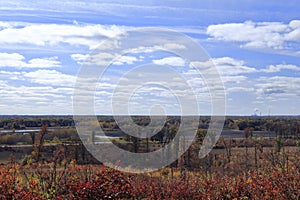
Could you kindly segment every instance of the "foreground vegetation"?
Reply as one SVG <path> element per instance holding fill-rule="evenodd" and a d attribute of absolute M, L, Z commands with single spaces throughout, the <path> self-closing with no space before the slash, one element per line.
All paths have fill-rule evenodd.
<path fill-rule="evenodd" d="M 288 170 L 266 166 L 255 171 L 249 171 L 237 174 L 233 176 L 227 175 L 222 176 L 216 173 L 210 176 L 205 173 L 190 171 L 181 172 L 178 170 L 170 168 L 166 168 L 156 172 L 142 175 L 130 174 L 125 174 L 113 169 L 107 168 L 103 166 L 85 165 L 76 165 L 74 161 L 66 164 L 63 160 L 59 165 L 55 162 L 44 164 L 39 163 L 23 165 L 13 163 L 0 167 L 0 199 L 26 199 L 30 200 L 35 199 L 300 199 L 300 169 L 291 164 Z"/>
<path fill-rule="evenodd" d="M 176 161 L 165 168 L 155 172 L 145 174 L 123 173 L 117 170 L 124 164 L 117 161 L 114 169 L 106 167 L 95 160 L 86 150 L 80 140 L 74 128 L 74 124 L 70 118 L 46 118 L 19 119 L 12 118 L 0 120 L 3 126 L 2 130 L 10 127 L 25 129 L 29 126 L 41 125 L 37 134 L 30 134 L 24 135 L 17 133 L 1 134 L 0 141 L 3 145 L 0 149 L 0 153 L 11 152 L 10 161 L 7 156 L 4 164 L 0 165 L 0 199 L 131 199 L 300 199 L 300 118 L 248 118 L 247 117 L 226 118 L 224 129 L 234 134 L 238 131 L 238 136 L 233 137 L 229 135 L 220 138 L 212 152 L 202 159 L 198 159 L 198 152 L 206 132 L 209 122 L 208 118 L 201 118 L 196 139 L 188 150 Z M 118 139 L 113 139 L 114 144 L 129 151 L 140 153 L 154 151 L 172 140 L 177 129 L 178 118 L 170 117 L 161 131 L 150 140 L 139 140 L 133 137 L 122 136 Z M 118 126 L 110 117 L 98 119 L 100 124 L 105 131 L 118 131 Z M 135 122 L 140 125 L 146 125 L 150 121 L 145 117 L 135 117 Z M 177 152 L 185 141 L 182 139 L 170 149 Z M 22 157 L 16 159 L 16 154 L 22 152 Z M 49 130 L 48 127 L 59 127 L 63 128 Z M 15 146 L 7 146 L 7 144 L 18 144 Z M 260 135 L 260 131 L 264 132 L 264 136 Z"/>

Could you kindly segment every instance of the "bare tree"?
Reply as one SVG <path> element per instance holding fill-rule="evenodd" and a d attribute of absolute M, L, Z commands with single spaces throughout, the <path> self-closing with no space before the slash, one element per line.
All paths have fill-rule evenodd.
<path fill-rule="evenodd" d="M 41 129 L 38 136 L 38 140 L 39 141 L 35 142 L 34 147 L 34 156 L 37 162 L 40 160 L 41 155 L 41 151 L 44 144 L 44 137 L 48 132 L 48 126 L 47 124 L 43 124 L 41 127 Z"/>

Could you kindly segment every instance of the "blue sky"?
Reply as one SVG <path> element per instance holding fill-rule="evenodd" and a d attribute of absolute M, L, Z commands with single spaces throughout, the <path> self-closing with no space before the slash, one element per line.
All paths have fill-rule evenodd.
<path fill-rule="evenodd" d="M 219 71 L 224 84 L 226 95 L 226 115 L 250 115 L 254 113 L 265 115 L 300 115 L 300 89 L 300 4 L 294 0 L 284 2 L 247 0 L 243 1 L 227 0 L 181 1 L 177 0 L 155 1 L 57 1 L 4 0 L 0 2 L 0 89 L 1 93 L 0 108 L 0 114 L 72 114 L 72 97 L 77 74 L 87 55 L 106 39 L 115 37 L 134 28 L 145 27 L 155 27 L 168 28 L 183 33 L 192 38 L 202 46 L 209 55 Z M 96 109 L 98 114 L 110 114 L 109 103 L 116 84 L 125 71 L 141 64 L 150 63 L 165 66 L 181 67 L 178 73 L 188 74 L 190 70 L 179 57 L 165 53 L 157 52 L 150 55 L 142 52 L 134 55 L 125 55 L 105 74 L 105 78 L 98 88 L 97 102 L 100 102 Z M 168 113 L 177 110 L 174 101 L 167 92 L 155 87 L 145 87 L 135 96 L 139 97 L 144 105 L 135 104 L 136 108 L 147 109 L 152 101 L 158 103 L 169 104 Z M 192 87 L 199 89 L 198 101 L 202 114 L 210 114 L 209 103 L 207 99 L 208 91 L 202 88 L 204 83 L 192 76 L 187 76 Z"/>

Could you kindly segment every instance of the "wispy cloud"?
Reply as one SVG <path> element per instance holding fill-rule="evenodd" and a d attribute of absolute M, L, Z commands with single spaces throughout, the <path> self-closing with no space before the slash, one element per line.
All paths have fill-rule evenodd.
<path fill-rule="evenodd" d="M 263 69 L 260 71 L 264 72 L 269 73 L 281 72 L 279 71 L 285 70 L 300 71 L 300 67 L 295 65 L 287 64 L 279 64 L 277 65 L 271 65 L 266 68 L 267 69 Z"/>

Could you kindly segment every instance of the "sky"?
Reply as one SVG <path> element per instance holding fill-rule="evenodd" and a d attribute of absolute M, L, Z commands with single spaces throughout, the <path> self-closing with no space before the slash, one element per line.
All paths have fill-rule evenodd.
<path fill-rule="evenodd" d="M 130 31 L 140 28 L 152 27 L 173 30 L 189 37 L 203 48 L 219 72 L 226 96 L 226 115 L 300 115 L 300 6 L 297 0 L 284 1 L 230 0 L 212 0 L 190 1 L 168 0 L 163 1 L 153 0 L 144 1 L 132 0 L 67 1 L 1 0 L 0 8 L 0 115 L 66 115 L 73 114 L 73 99 L 77 76 L 95 50 L 103 49 L 105 41 L 120 37 Z M 146 84 L 128 94 L 131 98 L 130 108 L 132 113 L 146 113 L 156 106 L 165 106 L 166 114 L 180 114 L 180 104 L 174 95 L 179 91 L 186 91 L 179 87 L 186 83 L 195 91 L 200 114 L 207 115 L 212 113 L 211 95 L 203 77 L 199 76 L 185 59 L 171 53 L 157 49 L 149 51 L 137 46 L 138 52 L 120 55 L 106 53 L 105 59 L 115 59 L 105 72 L 98 84 L 95 94 L 95 113 L 100 114 L 111 114 L 114 106 L 118 107 L 117 103 L 112 103 L 114 93 L 118 84 L 126 84 L 125 78 L 135 80 L 138 74 L 125 75 L 139 66 L 147 64 L 150 66 L 139 72 L 142 76 L 153 77 L 168 80 L 177 74 L 183 76 L 171 92 L 164 85 Z M 173 41 L 168 47 L 179 47 L 177 41 Z M 170 74 L 169 68 L 176 74 Z"/>

